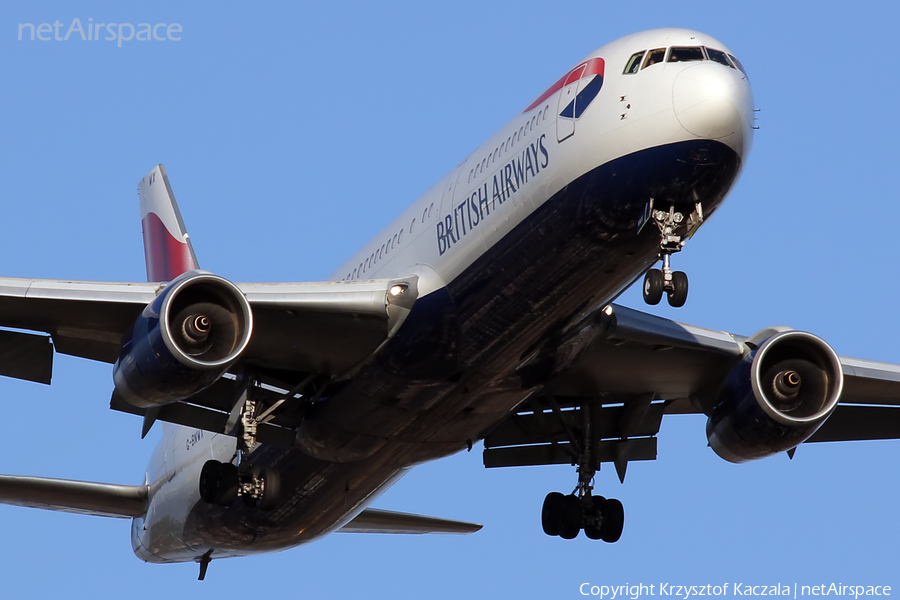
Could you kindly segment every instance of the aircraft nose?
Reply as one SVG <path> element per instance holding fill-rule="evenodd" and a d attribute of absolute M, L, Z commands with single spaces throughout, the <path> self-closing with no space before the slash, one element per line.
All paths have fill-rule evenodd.
<path fill-rule="evenodd" d="M 720 139 L 736 134 L 744 138 L 748 137 L 752 116 L 752 100 L 748 83 L 746 77 L 739 71 L 714 62 L 704 62 L 687 68 L 677 76 L 673 85 L 673 105 L 676 116 L 682 127 L 692 134 L 705 139 Z"/>

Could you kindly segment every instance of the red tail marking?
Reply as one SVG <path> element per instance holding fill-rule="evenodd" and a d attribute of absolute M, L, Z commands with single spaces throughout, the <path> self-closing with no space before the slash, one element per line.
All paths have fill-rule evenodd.
<path fill-rule="evenodd" d="M 154 212 L 149 212 L 142 221 L 143 234 L 148 281 L 154 282 L 161 281 L 170 281 L 184 272 L 199 268 L 191 254 L 188 244 L 173 237 L 168 231 L 158 216 Z"/>

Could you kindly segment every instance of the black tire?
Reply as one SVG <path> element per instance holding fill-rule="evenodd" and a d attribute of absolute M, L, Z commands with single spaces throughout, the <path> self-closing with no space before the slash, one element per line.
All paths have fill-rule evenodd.
<path fill-rule="evenodd" d="M 221 506 L 229 506 L 237 499 L 238 495 L 239 480 L 238 469 L 234 464 L 228 463 L 223 463 L 219 470 L 219 484 L 215 503 Z"/>
<path fill-rule="evenodd" d="M 270 510 L 276 505 L 280 497 L 280 491 L 281 485 L 279 472 L 275 469 L 271 467 L 263 467 L 258 475 L 263 481 L 264 491 L 263 496 L 258 503 L 258 508 L 265 510 Z"/>
<path fill-rule="evenodd" d="M 559 535 L 564 495 L 558 492 L 551 492 L 546 496 L 542 506 L 541 521 L 544 533 L 550 536 L 555 536 Z"/>
<path fill-rule="evenodd" d="M 660 301 L 662 297 L 664 289 L 664 279 L 661 271 L 657 269 L 650 269 L 645 276 L 643 286 L 643 297 L 645 302 L 650 305 L 657 305 Z"/>
<path fill-rule="evenodd" d="M 609 499 L 604 503 L 603 510 L 603 514 L 602 541 L 609 543 L 614 543 L 620 539 L 624 525 L 624 508 L 621 502 L 615 499 Z"/>
<path fill-rule="evenodd" d="M 208 460 L 202 468 L 199 479 L 199 490 L 201 499 L 208 504 L 215 504 L 221 479 L 220 474 L 222 463 L 216 460 Z"/>
<path fill-rule="evenodd" d="M 686 302 L 688 294 L 688 278 L 685 272 L 677 271 L 672 274 L 673 290 L 668 292 L 668 296 L 667 299 L 670 306 L 675 307 L 682 307 Z"/>
<path fill-rule="evenodd" d="M 583 511 L 581 501 L 577 496 L 570 495 L 563 498 L 560 522 L 559 536 L 565 539 L 575 539 L 581 529 Z"/>
<path fill-rule="evenodd" d="M 586 519 L 583 528 L 585 534 L 589 539 L 596 540 L 601 540 L 603 532 L 603 521 L 604 517 L 603 512 L 604 507 L 607 501 L 603 496 L 592 496 L 592 502 L 594 509 L 591 519 Z"/>

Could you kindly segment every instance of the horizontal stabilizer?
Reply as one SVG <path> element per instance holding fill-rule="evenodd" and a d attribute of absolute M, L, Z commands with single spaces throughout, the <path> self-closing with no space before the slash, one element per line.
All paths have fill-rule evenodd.
<path fill-rule="evenodd" d="M 129 518 L 142 516 L 146 511 L 148 495 L 148 486 L 144 485 L 132 486 L 24 476 L 0 476 L 0 503 L 27 507 L 108 517 Z"/>
<path fill-rule="evenodd" d="M 399 534 L 426 534 L 430 533 L 451 534 L 467 534 L 476 532 L 482 529 L 482 525 L 474 523 L 444 519 L 413 514 L 373 509 L 366 509 L 337 531 L 347 533 L 376 533 Z"/>

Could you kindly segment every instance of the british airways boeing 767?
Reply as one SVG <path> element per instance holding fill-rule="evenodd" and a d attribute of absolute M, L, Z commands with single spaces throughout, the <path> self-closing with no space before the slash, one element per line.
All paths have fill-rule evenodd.
<path fill-rule="evenodd" d="M 458 452 L 483 439 L 485 467 L 563 464 L 576 466 L 575 494 L 548 493 L 540 518 L 547 535 L 617 541 L 624 526 L 624 506 L 593 491 L 594 474 L 603 462 L 612 463 L 623 481 L 629 462 L 654 459 L 661 420 L 667 414 L 704 414 L 710 447 L 727 461 L 742 462 L 795 450 L 802 442 L 900 438 L 900 366 L 842 357 L 814 334 L 775 326 L 747 336 L 686 325 L 611 304 L 627 287 L 641 280 L 646 302 L 682 306 L 688 298 L 688 276 L 674 268 L 680 252 L 726 198 L 746 162 L 753 130 L 753 103 L 749 78 L 737 57 L 720 41 L 694 30 L 658 29 L 625 37 L 588 54 L 321 283 L 235 283 L 200 268 L 162 164 L 138 183 L 148 282 L 111 283 L 0 278 L 0 374 L 49 384 L 54 351 L 114 364 L 111 408 L 142 416 L 144 435 L 158 420 L 165 431 L 140 485 L 119 485 L 28 477 L 0 476 L 0 502 L 131 519 L 133 552 L 148 563 L 199 561 L 202 578 L 211 559 L 275 551 L 315 540 L 335 531 L 468 533 L 480 525 L 366 508 L 375 497 L 414 465 Z"/>

